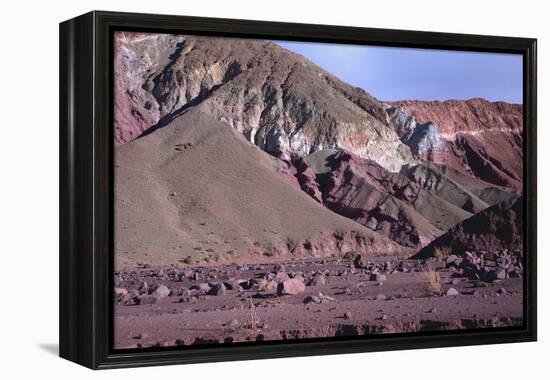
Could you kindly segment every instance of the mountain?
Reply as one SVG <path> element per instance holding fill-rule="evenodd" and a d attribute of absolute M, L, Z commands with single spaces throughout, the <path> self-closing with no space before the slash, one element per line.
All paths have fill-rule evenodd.
<path fill-rule="evenodd" d="M 246 139 L 272 155 L 288 160 L 292 153 L 306 155 L 328 148 L 343 148 L 361 157 L 374 160 L 388 170 L 399 171 L 402 165 L 416 162 L 409 148 L 401 142 L 389 121 L 383 104 L 363 90 L 349 85 L 306 59 L 271 42 L 256 40 L 164 35 L 151 35 L 147 37 L 137 34 L 117 33 L 115 47 L 118 51 L 115 74 L 115 140 L 119 145 L 165 125 L 188 109 L 200 103 L 211 116 L 242 133 Z"/>
<path fill-rule="evenodd" d="M 499 102 L 490 102 L 483 99 L 469 99 L 471 100 L 425 101 L 404 101 L 387 103 L 387 111 L 391 121 L 402 142 L 409 146 L 415 157 L 452 168 L 499 186 L 521 188 L 523 176 L 523 109 L 522 105 Z"/>
<path fill-rule="evenodd" d="M 420 164 L 410 165 L 404 166 L 400 173 L 424 189 L 429 191 L 452 204 L 461 208 L 471 213 L 476 213 L 490 206 L 500 202 L 514 198 L 521 194 L 521 190 L 494 185 L 449 167 L 428 162 L 424 162 Z"/>
<path fill-rule="evenodd" d="M 330 209 L 355 221 L 407 247 L 417 248 L 425 245 L 454 225 L 471 216 L 472 214 L 425 189 L 401 174 L 390 172 L 372 160 L 364 159 L 343 150 L 333 151 L 326 150 L 306 157 L 318 179 L 323 204 Z"/>
<path fill-rule="evenodd" d="M 521 106 L 479 100 L 435 102 L 405 101 L 384 104 L 366 92 L 341 81 L 303 57 L 268 41 L 119 32 L 115 33 L 114 108 L 116 171 L 116 234 L 117 266 L 131 266 L 137 263 L 175 264 L 179 261 L 257 261 L 262 258 L 326 256 L 354 251 L 370 254 L 408 254 L 416 252 L 492 206 L 510 201 L 521 195 L 522 163 Z"/>
<path fill-rule="evenodd" d="M 456 254 L 460 255 L 467 251 L 495 251 L 505 249 L 523 249 L 523 196 L 499 203 L 480 212 L 468 219 L 458 224 L 436 239 L 417 253 L 413 258 L 419 259 L 431 257 L 438 257 L 450 254 Z"/>
<path fill-rule="evenodd" d="M 352 221 L 330 211 L 286 179 L 287 163 L 269 155 L 244 139 L 240 133 L 212 117 L 207 105 L 198 105 L 152 133 L 119 146 L 115 150 L 116 159 L 115 182 L 115 237 L 117 268 L 134 266 L 139 262 L 157 265 L 174 264 L 182 260 L 203 261 L 259 261 L 272 257 L 321 257 L 353 251 L 386 254 L 402 253 L 403 249 L 388 239 Z"/>

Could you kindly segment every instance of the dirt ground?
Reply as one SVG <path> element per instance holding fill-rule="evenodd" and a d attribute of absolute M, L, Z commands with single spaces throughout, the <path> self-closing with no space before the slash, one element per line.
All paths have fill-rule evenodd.
<path fill-rule="evenodd" d="M 330 259 L 272 264 L 225 265 L 184 269 L 166 268 L 145 268 L 115 273 L 115 348 L 130 348 L 249 341 L 294 339 L 324 337 L 513 326 L 522 324 L 523 305 L 522 278 L 510 278 L 485 282 L 470 278 L 455 267 L 436 262 L 429 266 L 419 261 L 387 259 L 368 261 L 366 268 L 357 267 L 353 260 Z"/>

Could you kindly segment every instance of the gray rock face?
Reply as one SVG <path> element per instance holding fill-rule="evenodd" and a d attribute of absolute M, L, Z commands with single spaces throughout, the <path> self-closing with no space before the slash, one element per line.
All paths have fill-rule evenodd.
<path fill-rule="evenodd" d="M 436 123 L 428 122 L 422 124 L 417 122 L 414 117 L 407 112 L 402 106 L 391 106 L 386 109 L 389 119 L 401 141 L 408 146 L 416 157 L 425 159 L 432 155 L 439 153 L 443 154 L 444 144 L 438 134 L 438 129 Z M 433 159 L 431 161 L 439 161 Z"/>

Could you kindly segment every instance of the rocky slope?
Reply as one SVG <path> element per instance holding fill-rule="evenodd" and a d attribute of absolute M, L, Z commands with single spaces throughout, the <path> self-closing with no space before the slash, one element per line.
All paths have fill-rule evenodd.
<path fill-rule="evenodd" d="M 326 150 L 306 157 L 317 175 L 324 205 L 334 211 L 386 236 L 404 246 L 415 248 L 425 245 L 451 227 L 473 214 L 449 202 L 398 173 L 391 173 L 372 160 L 364 159 L 343 150 L 330 152 Z"/>
<path fill-rule="evenodd" d="M 448 202 L 465 210 L 471 213 L 476 213 L 494 204 L 517 197 L 522 191 L 511 188 L 497 186 L 476 178 L 457 170 L 442 165 L 434 164 L 429 162 L 425 162 L 420 164 L 404 166 L 400 173 L 424 189 L 429 191 Z"/>
<path fill-rule="evenodd" d="M 468 251 L 483 251 L 496 252 L 504 249 L 511 250 L 523 250 L 523 196 L 500 203 L 484 210 L 450 229 L 416 254 L 413 258 L 443 257 L 452 254 L 461 255 Z"/>
<path fill-rule="evenodd" d="M 271 42 L 255 40 L 157 35 L 149 37 L 116 33 L 116 47 L 120 52 L 115 67 L 115 139 L 118 144 L 130 141 L 141 133 L 161 127 L 191 107 L 201 103 L 212 116 L 242 133 L 249 141 L 271 154 L 288 160 L 293 153 L 303 156 L 327 148 L 343 148 L 359 156 L 372 159 L 390 171 L 399 171 L 403 164 L 416 162 L 409 149 L 401 142 L 389 122 L 383 104 L 364 91 L 343 82 L 306 59 Z"/>
<path fill-rule="evenodd" d="M 472 175 L 483 180 L 497 185 L 521 188 L 523 175 L 523 145 L 522 130 L 523 126 L 522 105 L 497 102 L 492 103 L 482 99 L 472 99 L 465 101 L 458 100 L 438 101 L 405 101 L 388 103 L 387 112 L 396 131 L 403 142 L 409 146 L 416 157 L 453 168 Z"/>
<path fill-rule="evenodd" d="M 269 155 L 247 141 L 235 130 L 211 117 L 201 106 L 197 106 L 170 122 L 166 127 L 116 148 L 115 193 L 115 244 L 117 268 L 132 267 L 139 263 L 162 265 L 216 261 L 259 261 L 285 257 L 322 257 L 354 251 L 376 254 L 396 254 L 404 251 L 393 242 L 366 228 L 327 209 L 279 173 L 288 169 L 285 162 Z"/>

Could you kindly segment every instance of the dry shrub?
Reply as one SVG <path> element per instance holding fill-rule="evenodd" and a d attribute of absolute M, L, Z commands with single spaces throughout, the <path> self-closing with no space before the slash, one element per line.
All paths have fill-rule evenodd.
<path fill-rule="evenodd" d="M 432 295 L 441 293 L 442 289 L 441 279 L 438 272 L 432 268 L 429 267 L 424 269 L 421 273 L 422 279 L 423 279 L 426 291 Z"/>
<path fill-rule="evenodd" d="M 180 143 L 175 145 L 175 150 L 179 151 L 183 151 L 193 146 L 194 145 L 190 142 L 183 142 L 185 143 Z"/>
<path fill-rule="evenodd" d="M 353 251 L 347 251 L 343 256 L 342 258 L 346 260 L 352 260 L 357 254 L 357 252 Z"/>
<path fill-rule="evenodd" d="M 444 259 L 449 256 L 451 255 L 451 249 L 448 247 L 435 247 L 434 250 L 434 256 L 438 259 Z"/>
<path fill-rule="evenodd" d="M 250 298 L 249 319 L 246 324 L 246 328 L 253 329 L 257 329 L 257 328 L 259 321 L 259 317 L 257 313 L 255 304 L 253 303 L 252 298 Z"/>

